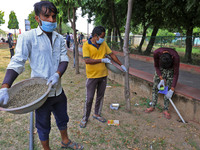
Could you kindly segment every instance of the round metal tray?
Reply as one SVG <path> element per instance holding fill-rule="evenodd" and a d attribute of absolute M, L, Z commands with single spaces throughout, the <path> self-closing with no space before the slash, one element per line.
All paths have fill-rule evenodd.
<path fill-rule="evenodd" d="M 4 111 L 9 112 L 15 114 L 22 114 L 30 112 L 38 108 L 43 105 L 47 98 L 52 86 L 51 85 L 50 83 L 47 90 L 40 98 L 39 98 L 35 100 L 32 102 L 20 107 L 12 108 L 6 108 L 0 107 L 0 111 Z M 10 88 L 8 90 L 9 97 L 11 94 L 15 94 L 17 93 L 21 90 L 19 89 L 26 88 L 28 86 L 36 84 L 46 84 L 47 82 L 47 80 L 43 78 L 29 78 L 31 79 L 27 79 L 19 82 L 14 85 Z"/>
<path fill-rule="evenodd" d="M 120 74 L 124 72 L 122 71 L 120 66 L 118 64 L 111 60 L 111 63 L 113 64 L 106 63 L 106 67 L 113 72 L 117 74 Z"/>

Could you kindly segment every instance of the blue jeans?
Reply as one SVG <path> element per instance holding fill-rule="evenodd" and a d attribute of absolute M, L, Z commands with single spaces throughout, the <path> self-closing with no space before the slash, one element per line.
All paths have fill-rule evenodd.
<path fill-rule="evenodd" d="M 35 111 L 36 122 L 36 126 L 39 137 L 39 138 L 41 141 L 45 141 L 49 139 L 49 135 L 51 128 L 51 112 L 52 112 L 55 118 L 57 126 L 59 130 L 64 130 L 67 128 L 67 124 L 69 120 L 69 118 L 67 112 L 67 98 L 63 90 L 62 92 L 59 96 L 51 97 L 47 98 L 46 102 L 39 108 Z"/>

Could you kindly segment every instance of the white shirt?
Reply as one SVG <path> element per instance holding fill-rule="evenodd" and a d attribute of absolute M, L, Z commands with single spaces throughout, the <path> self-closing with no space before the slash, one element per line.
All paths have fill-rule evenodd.
<path fill-rule="evenodd" d="M 70 39 L 74 39 L 73 36 L 73 34 L 70 34 Z"/>
<path fill-rule="evenodd" d="M 41 30 L 39 26 L 38 27 L 38 28 L 27 31 L 19 36 L 17 42 L 16 48 L 15 50 L 15 54 L 12 58 L 7 68 L 8 69 L 12 69 L 18 73 L 19 74 L 21 74 L 25 69 L 24 65 L 25 65 L 26 60 L 28 59 L 30 64 L 31 70 L 31 77 L 41 77 L 47 79 L 54 74 L 57 70 L 60 62 L 65 61 L 69 61 L 69 59 L 67 55 L 67 49 L 65 48 L 65 44 L 64 37 L 53 30 L 52 35 L 52 45 L 47 35 Z M 52 88 L 49 94 L 49 97 L 56 96 L 60 95 L 62 91 L 61 83 L 61 79 L 59 79 L 59 82 L 57 87 L 56 88 Z"/>

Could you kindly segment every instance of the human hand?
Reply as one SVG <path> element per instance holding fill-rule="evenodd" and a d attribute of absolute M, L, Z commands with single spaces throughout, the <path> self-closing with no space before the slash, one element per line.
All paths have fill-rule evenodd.
<path fill-rule="evenodd" d="M 104 63 L 108 63 L 112 64 L 110 59 L 106 58 L 101 59 L 101 62 Z"/>
<path fill-rule="evenodd" d="M 125 66 L 123 65 L 121 65 L 121 69 L 122 67 L 123 72 L 127 72 L 127 70 Z"/>
<path fill-rule="evenodd" d="M 170 97 L 170 100 L 173 94 L 175 92 L 170 89 L 166 95 L 165 96 L 169 99 Z"/>
<path fill-rule="evenodd" d="M 8 105 L 7 104 L 9 100 L 8 89 L 9 88 L 1 88 L 0 91 L 0 106 Z"/>
<path fill-rule="evenodd" d="M 158 90 L 160 90 L 161 86 L 165 87 L 165 85 L 164 80 L 160 80 L 159 84 L 157 86 Z"/>
<path fill-rule="evenodd" d="M 55 85 L 57 85 L 59 80 L 59 76 L 60 77 L 58 73 L 56 73 L 50 77 L 47 82 L 47 86 L 51 81 L 52 86 Z"/>

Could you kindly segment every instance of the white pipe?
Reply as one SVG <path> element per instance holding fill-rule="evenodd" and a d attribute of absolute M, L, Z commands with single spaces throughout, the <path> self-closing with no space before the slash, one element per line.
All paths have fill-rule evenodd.
<path fill-rule="evenodd" d="M 173 102 L 171 98 L 169 98 L 169 100 L 172 105 L 181 119 L 184 124 L 185 122 L 178 110 Z"/>

